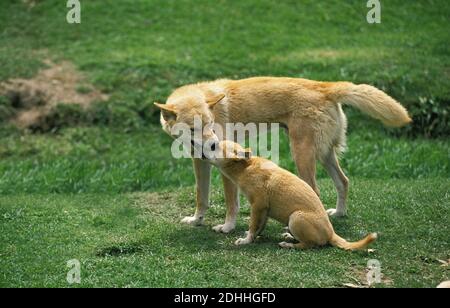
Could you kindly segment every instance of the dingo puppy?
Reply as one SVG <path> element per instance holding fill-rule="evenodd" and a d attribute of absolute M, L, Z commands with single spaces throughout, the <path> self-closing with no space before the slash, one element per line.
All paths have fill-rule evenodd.
<path fill-rule="evenodd" d="M 330 244 L 337 247 L 348 250 L 357 250 L 366 248 L 368 244 L 378 239 L 375 233 L 369 235 L 361 241 L 354 243 L 350 243 L 337 235 L 334 231 L 324 207 L 317 195 L 308 184 L 291 173 L 279 167 L 271 161 L 257 157 L 251 158 L 251 149 L 244 150 L 240 145 L 230 141 L 221 141 L 215 157 L 207 159 L 216 166 L 241 189 L 248 199 L 251 205 L 251 215 L 250 228 L 245 238 L 241 238 L 236 241 L 236 245 L 242 245 L 252 243 L 257 236 L 262 232 L 266 224 L 268 217 L 272 218 L 288 226 L 293 239 L 298 240 L 297 244 L 283 242 L 279 245 L 284 248 L 291 248 L 306 249 Z"/>
<path fill-rule="evenodd" d="M 209 141 L 213 150 L 217 144 L 218 138 L 210 127 L 214 122 L 223 126 L 227 123 L 278 123 L 287 130 L 290 139 L 292 155 L 295 161 L 300 178 L 307 182 L 319 196 L 319 191 L 316 184 L 316 159 L 321 162 L 334 182 L 338 195 L 336 208 L 327 211 L 331 216 L 344 216 L 347 210 L 346 204 L 349 182 L 339 165 L 337 156 L 345 149 L 347 122 L 346 117 L 342 110 L 341 104 L 348 104 L 381 121 L 388 126 L 398 127 L 408 124 L 411 120 L 405 108 L 385 93 L 369 85 L 357 85 L 347 82 L 320 82 L 302 79 L 291 78 L 258 77 L 241 80 L 220 80 L 184 86 L 174 91 L 164 105 L 155 103 L 161 110 L 161 123 L 165 131 L 170 135 L 174 124 L 184 123 L 193 128 L 195 115 L 201 117 L 204 130 L 201 140 L 193 140 L 193 146 L 201 145 Z M 194 217 L 186 217 L 183 222 L 196 225 L 202 224 L 206 210 L 209 204 L 210 165 L 200 159 L 193 159 L 197 188 L 196 211 Z M 230 180 L 223 176 L 227 212 L 225 224 L 214 227 L 214 231 L 228 233 L 234 229 L 239 205 L 238 190 Z"/>

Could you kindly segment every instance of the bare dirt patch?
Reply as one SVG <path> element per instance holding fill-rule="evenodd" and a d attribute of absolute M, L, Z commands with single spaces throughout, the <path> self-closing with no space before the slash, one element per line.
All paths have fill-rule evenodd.
<path fill-rule="evenodd" d="M 56 64 L 48 60 L 44 61 L 48 68 L 40 70 L 34 78 L 30 79 L 12 79 L 0 84 L 0 95 L 7 97 L 11 106 L 15 111 L 12 120 L 13 123 L 20 128 L 39 127 L 45 119 L 58 104 L 74 104 L 86 109 L 94 102 L 107 100 L 108 96 L 102 93 L 87 82 L 84 76 L 76 69 L 72 63 L 66 61 Z"/>
<path fill-rule="evenodd" d="M 32 8 L 36 5 L 38 1 L 36 0 L 22 0 L 22 3 L 26 5 L 28 8 Z"/>

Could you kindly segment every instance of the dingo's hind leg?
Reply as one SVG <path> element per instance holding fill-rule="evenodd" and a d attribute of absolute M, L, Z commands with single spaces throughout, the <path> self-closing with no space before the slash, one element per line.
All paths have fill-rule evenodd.
<path fill-rule="evenodd" d="M 282 242 L 278 244 L 281 248 L 290 249 L 297 249 L 304 250 L 313 248 L 314 246 L 303 243 L 294 243 Z"/>
<path fill-rule="evenodd" d="M 346 202 L 348 193 L 349 183 L 348 179 L 340 167 L 338 159 L 334 149 L 331 149 L 330 151 L 322 161 L 323 165 L 332 179 L 335 185 L 337 191 L 338 197 L 337 202 L 336 209 L 330 209 L 326 211 L 330 216 L 341 217 L 347 214 Z"/>
<path fill-rule="evenodd" d="M 285 233 L 284 233 L 281 235 L 284 240 L 290 242 L 296 241 L 295 240 L 294 236 L 292 236 L 292 234 L 288 232 L 287 232 Z"/>
<path fill-rule="evenodd" d="M 289 227 L 293 236 L 299 243 L 289 243 L 283 242 L 279 244 L 281 247 L 285 248 L 308 249 L 324 245 L 328 242 L 329 238 L 326 228 L 323 226 L 323 222 L 314 215 L 300 212 L 302 211 L 298 211 L 291 214 L 289 218 Z"/>
<path fill-rule="evenodd" d="M 319 197 L 321 195 L 316 183 L 316 148 L 315 135 L 310 126 L 302 125 L 305 127 L 299 126 L 289 127 L 289 133 L 292 156 L 295 161 L 299 177 L 311 186 L 311 187 Z"/>

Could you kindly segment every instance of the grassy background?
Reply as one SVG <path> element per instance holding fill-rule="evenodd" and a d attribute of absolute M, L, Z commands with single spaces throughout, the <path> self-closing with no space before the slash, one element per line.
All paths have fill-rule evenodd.
<path fill-rule="evenodd" d="M 352 181 L 349 218 L 332 221 L 340 234 L 354 240 L 371 231 L 379 231 L 382 235 L 372 255 L 347 253 L 332 248 L 303 252 L 278 250 L 276 246 L 282 227 L 272 222 L 258 244 L 236 249 L 232 242 L 245 231 L 249 208 L 244 202 L 237 232 L 228 236 L 214 234 L 209 228 L 190 228 L 177 222 L 194 211 L 193 178 L 189 160 L 176 161 L 170 157 L 170 139 L 161 132 L 152 101 L 163 101 L 174 87 L 187 83 L 224 77 L 241 78 L 256 75 L 274 75 L 326 80 L 346 80 L 370 83 L 385 90 L 411 109 L 418 109 L 431 116 L 435 114 L 433 102 L 447 110 L 450 96 L 450 62 L 448 25 L 450 6 L 448 1 L 383 1 L 381 25 L 367 25 L 365 1 L 280 1 L 256 0 L 236 1 L 178 0 L 127 1 L 82 1 L 82 24 L 67 25 L 65 2 L 56 0 L 38 1 L 32 8 L 20 1 L 6 0 L 0 3 L 0 80 L 18 77 L 32 77 L 47 58 L 72 61 L 97 87 L 111 95 L 108 102 L 96 104 L 76 127 L 67 127 L 63 122 L 51 133 L 38 134 L 17 130 L 4 120 L 0 129 L 0 286 L 68 286 L 65 280 L 67 259 L 79 258 L 82 263 L 82 286 L 218 286 L 274 286 L 278 287 L 335 286 L 360 280 L 368 259 L 376 258 L 382 261 L 387 286 L 431 287 L 448 278 L 448 272 L 437 260 L 450 258 L 449 228 L 450 146 L 447 134 L 437 134 L 438 138 L 427 140 L 425 128 L 412 139 L 407 133 L 399 136 L 351 109 L 345 109 L 350 118 L 349 150 L 342 159 L 343 166 Z M 208 227 L 220 223 L 225 213 L 220 182 L 215 171 L 212 207 L 207 220 Z M 319 169 L 320 184 L 325 206 L 332 207 L 336 197 L 330 179 Z M 287 140 L 283 135 L 281 146 L 281 165 L 293 171 Z M 447 131 L 449 125 L 444 117 L 435 124 Z M 7 108 L 0 102 L 0 113 Z"/>
<path fill-rule="evenodd" d="M 374 258 L 380 260 L 385 284 L 379 286 L 396 287 L 432 287 L 448 277 L 448 273 L 437 260 L 448 256 L 448 184 L 438 180 L 396 180 L 390 186 L 381 180 L 354 180 L 352 191 L 351 218 L 334 221 L 335 229 L 342 235 L 352 239 L 360 238 L 368 231 L 377 230 L 382 235 L 373 254 L 351 253 L 331 248 L 306 251 L 293 251 L 278 249 L 275 243 L 281 240 L 281 225 L 270 221 L 267 229 L 256 244 L 244 247 L 235 247 L 233 241 L 247 229 L 249 209 L 244 206 L 237 228 L 238 234 L 224 235 L 214 233 L 208 228 L 223 221 L 224 213 L 222 193 L 214 192 L 206 227 L 194 228 L 178 223 L 182 216 L 190 213 L 190 205 L 194 200 L 192 189 L 170 190 L 164 193 L 104 194 L 69 195 L 65 194 L 26 194 L 0 197 L 2 230 L 0 238 L 4 245 L 0 262 L 2 270 L 1 286 L 67 287 L 65 263 L 74 257 L 82 262 L 82 287 L 331 287 L 362 280 L 367 261 Z M 333 186 L 327 181 L 320 181 L 326 202 L 334 202 Z"/>
<path fill-rule="evenodd" d="M 148 122 L 153 111 L 151 105 L 155 99 L 163 101 L 174 87 L 194 81 L 227 77 L 240 78 L 257 75 L 273 75 L 299 77 L 322 80 L 345 80 L 375 84 L 403 102 L 415 115 L 415 125 L 405 130 L 424 135 L 441 135 L 450 132 L 450 115 L 447 110 L 450 96 L 450 56 L 448 52 L 449 33 L 447 29 L 450 5 L 447 1 L 423 0 L 412 3 L 396 0 L 389 0 L 382 11 L 382 24 L 370 26 L 366 21 L 367 8 L 365 1 L 338 1 L 286 0 L 279 2 L 268 0 L 231 1 L 188 0 L 112 1 L 83 1 L 82 6 L 82 23 L 78 25 L 67 25 L 65 3 L 53 0 L 33 1 L 38 4 L 28 10 L 20 1 L 4 0 L 0 14 L 0 26 L 3 30 L 0 36 L 1 67 L 0 80 L 15 76 L 32 76 L 41 64 L 40 59 L 47 57 L 69 59 L 89 74 L 97 86 L 112 94 L 110 104 L 104 104 L 96 110 L 94 122 L 136 126 L 141 122 Z"/>

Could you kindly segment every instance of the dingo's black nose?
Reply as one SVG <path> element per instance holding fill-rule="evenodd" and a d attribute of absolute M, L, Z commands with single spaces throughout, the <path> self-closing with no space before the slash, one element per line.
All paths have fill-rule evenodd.
<path fill-rule="evenodd" d="M 211 147 L 211 151 L 214 151 L 212 152 L 216 151 L 216 150 L 218 146 L 218 142 L 217 144 L 216 142 L 212 144 Z"/>

